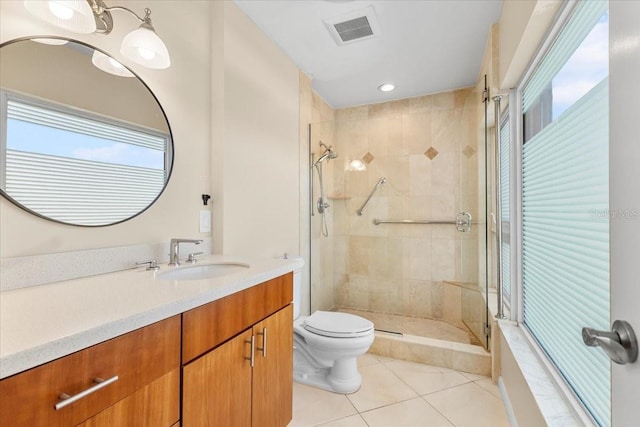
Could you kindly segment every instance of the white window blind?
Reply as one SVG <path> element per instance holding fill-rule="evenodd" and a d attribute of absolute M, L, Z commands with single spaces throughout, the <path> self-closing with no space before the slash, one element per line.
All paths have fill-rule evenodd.
<path fill-rule="evenodd" d="M 62 222 L 92 226 L 108 224 L 131 217 L 150 205 L 164 186 L 164 171 L 160 170 L 103 163 L 10 150 L 6 151 L 6 191 L 12 198 L 28 208 L 45 216 Z"/>
<path fill-rule="evenodd" d="M 14 119 L 35 124 L 100 138 L 157 150 L 164 151 L 167 140 L 166 136 L 161 136 L 147 132 L 136 131 L 130 127 L 102 122 L 90 118 L 58 111 L 50 108 L 42 107 L 19 101 L 7 100 L 7 119 Z"/>
<path fill-rule="evenodd" d="M 592 88 L 524 144 L 523 153 L 522 258 L 524 323 L 575 394 L 599 425 L 610 426 L 610 362 L 605 353 L 584 346 L 581 336 L 581 327 L 588 326 L 603 330 L 610 329 L 609 306 L 608 145 L 608 78 L 593 82 Z M 523 92 L 523 108 L 524 112 L 542 92 L 541 88 L 550 86 L 555 75 L 560 72 L 593 28 L 606 17 L 607 2 L 599 1 L 579 2 L 569 21 L 525 86 Z M 575 75 L 576 85 L 590 72 L 588 63 L 581 68 L 585 75 Z"/>
<path fill-rule="evenodd" d="M 508 116 L 503 119 L 499 130 L 500 134 L 500 162 L 499 166 L 500 178 L 500 207 L 501 211 L 500 216 L 501 238 L 501 275 L 503 298 L 504 304 L 508 307 L 510 306 L 511 290 L 510 261 L 511 263 L 510 250 L 511 243 L 510 234 L 510 175 L 509 171 L 510 163 L 510 127 L 509 118 Z"/>
<path fill-rule="evenodd" d="M 167 176 L 165 152 L 170 136 L 156 131 L 145 131 L 127 123 L 110 122 L 83 112 L 63 111 L 55 105 L 50 108 L 41 101 L 32 102 L 14 97 L 6 100 L 5 111 L 8 130 L 16 141 L 3 141 L 4 148 L 1 174 L 5 192 L 21 205 L 41 215 L 61 222 L 90 226 L 97 226 L 118 222 L 136 215 L 150 205 L 162 191 Z M 60 155 L 61 146 L 72 140 L 83 140 L 77 135 L 83 135 L 99 142 L 97 149 L 88 142 L 86 146 L 74 147 Z M 114 159 L 108 149 L 117 145 L 135 148 L 135 154 L 118 152 Z M 75 154 L 78 150 L 98 153 L 98 158 L 82 158 Z M 21 140 L 25 141 L 26 149 L 21 149 Z M 46 129 L 58 129 L 55 134 Z"/>

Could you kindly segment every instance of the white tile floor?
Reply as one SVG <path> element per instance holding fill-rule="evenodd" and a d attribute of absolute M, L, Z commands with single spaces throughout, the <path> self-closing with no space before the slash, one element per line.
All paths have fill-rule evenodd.
<path fill-rule="evenodd" d="M 363 382 L 361 390 L 349 395 L 336 394 L 294 382 L 293 419 L 289 427 L 321 426 L 326 427 L 437 427 L 442 426 L 453 427 L 509 427 L 503 404 L 496 386 L 491 382 L 490 378 L 443 368 L 403 361 L 367 354 L 358 360 Z"/>

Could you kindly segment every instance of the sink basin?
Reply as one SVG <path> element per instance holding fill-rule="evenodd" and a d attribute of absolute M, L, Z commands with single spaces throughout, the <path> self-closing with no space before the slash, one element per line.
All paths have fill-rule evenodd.
<path fill-rule="evenodd" d="M 197 265 L 175 269 L 160 273 L 156 277 L 162 280 L 198 280 L 219 277 L 239 272 L 247 269 L 251 266 L 248 264 L 232 262 L 221 262 L 202 265 Z"/>

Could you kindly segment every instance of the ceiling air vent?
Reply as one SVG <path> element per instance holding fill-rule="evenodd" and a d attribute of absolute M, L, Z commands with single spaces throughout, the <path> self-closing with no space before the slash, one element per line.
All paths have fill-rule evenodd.
<path fill-rule="evenodd" d="M 378 26 L 373 7 L 370 6 L 364 9 L 355 11 L 329 19 L 323 21 L 335 42 L 339 45 L 342 45 L 371 38 L 377 35 L 378 31 Z"/>

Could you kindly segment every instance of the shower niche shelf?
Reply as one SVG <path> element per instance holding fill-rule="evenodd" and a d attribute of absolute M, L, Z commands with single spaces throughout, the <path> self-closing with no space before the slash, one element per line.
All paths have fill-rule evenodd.
<path fill-rule="evenodd" d="M 346 200 L 351 199 L 351 196 L 350 196 L 343 194 L 335 194 L 333 195 L 327 195 L 328 199 L 337 200 Z"/>

